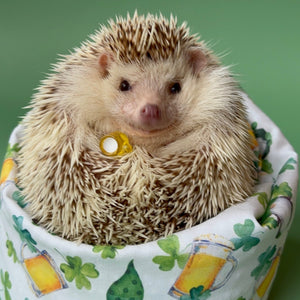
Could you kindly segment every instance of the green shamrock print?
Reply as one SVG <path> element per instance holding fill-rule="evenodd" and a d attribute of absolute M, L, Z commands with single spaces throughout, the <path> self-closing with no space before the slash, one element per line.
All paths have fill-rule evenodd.
<path fill-rule="evenodd" d="M 98 253 L 102 251 L 101 256 L 104 259 L 109 258 L 114 259 L 117 253 L 117 250 L 123 249 L 126 246 L 122 245 L 117 246 L 103 245 L 97 245 L 93 247 L 93 251 L 94 253 Z"/>
<path fill-rule="evenodd" d="M 177 236 L 176 235 L 172 235 L 164 239 L 158 241 L 157 243 L 162 250 L 166 253 L 170 255 L 166 256 L 158 256 L 154 257 L 152 261 L 156 264 L 160 265 L 159 266 L 159 269 L 163 271 L 168 271 L 172 270 L 175 265 L 176 260 L 179 267 L 179 268 L 183 269 L 188 259 L 189 255 L 189 253 L 181 254 L 179 253 L 180 247 L 179 240 Z"/>
<path fill-rule="evenodd" d="M 0 272 L 1 282 L 4 288 L 4 292 L 5 300 L 11 300 L 11 297 L 9 293 L 9 289 L 11 289 L 12 285 L 10 280 L 9 278 L 9 274 L 6 270 L 4 274 L 2 270 L 0 270 Z"/>
<path fill-rule="evenodd" d="M 144 289 L 142 283 L 138 274 L 134 266 L 133 260 L 131 260 L 128 265 L 126 270 L 123 276 L 111 285 L 107 292 L 106 300 L 116 300 L 120 299 L 125 300 L 142 300 L 144 296 Z"/>
<path fill-rule="evenodd" d="M 66 259 L 67 264 L 63 262 L 60 266 L 61 271 L 65 274 L 65 277 L 67 281 L 71 282 L 75 279 L 76 288 L 81 289 L 84 287 L 88 290 L 91 290 L 91 284 L 87 277 L 92 278 L 96 278 L 99 276 L 99 272 L 95 269 L 95 265 L 91 263 L 87 263 L 83 264 L 81 258 L 77 256 L 73 257 L 67 256 Z"/>
<path fill-rule="evenodd" d="M 20 190 L 16 190 L 18 191 L 13 192 L 12 196 L 13 200 L 15 200 L 21 208 L 22 208 L 26 207 L 27 203 L 24 202 L 24 198 L 23 195 L 22 195 Z"/>
<path fill-rule="evenodd" d="M 36 247 L 35 249 L 36 242 L 31 236 L 30 232 L 26 229 L 23 229 L 23 218 L 22 216 L 16 217 L 14 214 L 13 216 L 13 220 L 15 224 L 14 227 L 19 234 L 22 241 L 26 243 L 29 249 L 33 252 L 37 252 Z"/>
<path fill-rule="evenodd" d="M 260 239 L 251 235 L 253 233 L 255 226 L 252 220 L 248 219 L 246 219 L 243 225 L 239 223 L 234 225 L 234 231 L 237 235 L 240 238 L 235 238 L 231 239 L 231 241 L 234 245 L 235 246 L 235 250 L 237 250 L 243 246 L 242 250 L 246 252 L 250 250 L 253 247 L 257 245 L 260 241 Z"/>
<path fill-rule="evenodd" d="M 14 263 L 18 262 L 19 261 L 17 256 L 16 251 L 14 247 L 13 242 L 9 240 L 6 241 L 6 246 L 8 250 L 8 256 L 13 258 Z"/>
<path fill-rule="evenodd" d="M 180 297 L 180 300 L 205 300 L 209 298 L 211 294 L 211 291 L 209 290 L 203 291 L 203 287 L 204 288 L 201 284 L 200 286 L 196 288 L 192 288 L 190 291 L 190 295 L 185 295 Z"/>
<path fill-rule="evenodd" d="M 267 250 L 258 257 L 259 265 L 251 272 L 251 276 L 255 278 L 257 280 L 263 276 L 265 276 L 271 266 L 276 250 L 276 245 L 272 246 L 274 247 L 269 246 Z"/>

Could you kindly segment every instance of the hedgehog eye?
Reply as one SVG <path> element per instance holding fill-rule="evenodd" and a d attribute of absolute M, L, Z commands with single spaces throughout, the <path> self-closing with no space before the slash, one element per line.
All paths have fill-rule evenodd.
<path fill-rule="evenodd" d="M 176 94 L 180 92 L 181 90 L 181 86 L 179 82 L 174 82 L 176 83 L 172 83 L 169 88 L 169 92 L 172 94 Z"/>
<path fill-rule="evenodd" d="M 120 91 L 129 91 L 131 88 L 131 86 L 127 80 L 122 80 L 119 87 Z"/>

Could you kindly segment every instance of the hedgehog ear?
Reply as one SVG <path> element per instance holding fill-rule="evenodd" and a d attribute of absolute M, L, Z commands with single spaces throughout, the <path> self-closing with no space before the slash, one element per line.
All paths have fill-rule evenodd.
<path fill-rule="evenodd" d="M 99 66 L 102 77 L 106 77 L 109 73 L 109 71 L 108 71 L 110 66 L 113 61 L 113 58 L 111 54 L 107 53 L 102 53 L 99 58 L 98 61 Z"/>
<path fill-rule="evenodd" d="M 198 48 L 194 47 L 190 49 L 189 49 L 187 53 L 189 63 L 192 68 L 193 73 L 195 76 L 199 76 L 200 71 L 207 65 L 207 58 L 203 52 Z"/>

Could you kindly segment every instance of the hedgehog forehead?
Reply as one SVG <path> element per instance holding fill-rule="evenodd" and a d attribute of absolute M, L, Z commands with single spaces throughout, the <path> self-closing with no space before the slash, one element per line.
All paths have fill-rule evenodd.
<path fill-rule="evenodd" d="M 188 48 L 195 47 L 200 45 L 195 35 L 189 35 L 189 29 L 185 23 L 178 28 L 176 20 L 171 17 L 170 21 L 160 16 L 159 18 L 149 15 L 145 18 L 144 16 L 137 16 L 136 13 L 132 19 L 128 15 L 127 19 L 118 18 L 115 23 L 112 19 L 109 23 L 110 27 L 103 27 L 102 32 L 101 45 L 104 49 L 113 53 L 119 61 L 126 62 L 136 61 L 141 62 L 145 59 L 151 59 L 155 61 L 162 60 L 172 57 L 176 59 Z"/>

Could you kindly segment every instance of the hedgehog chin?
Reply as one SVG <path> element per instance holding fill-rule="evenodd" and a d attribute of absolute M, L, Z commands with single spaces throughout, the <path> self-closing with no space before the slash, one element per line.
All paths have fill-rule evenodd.
<path fill-rule="evenodd" d="M 171 125 L 166 126 L 164 127 L 151 129 L 147 129 L 140 127 L 136 126 L 132 124 L 127 123 L 125 126 L 123 124 L 122 128 L 126 132 L 123 132 L 127 134 L 130 136 L 134 136 L 140 138 L 158 137 L 158 136 L 166 134 L 167 131 L 170 131 L 173 126 Z"/>

